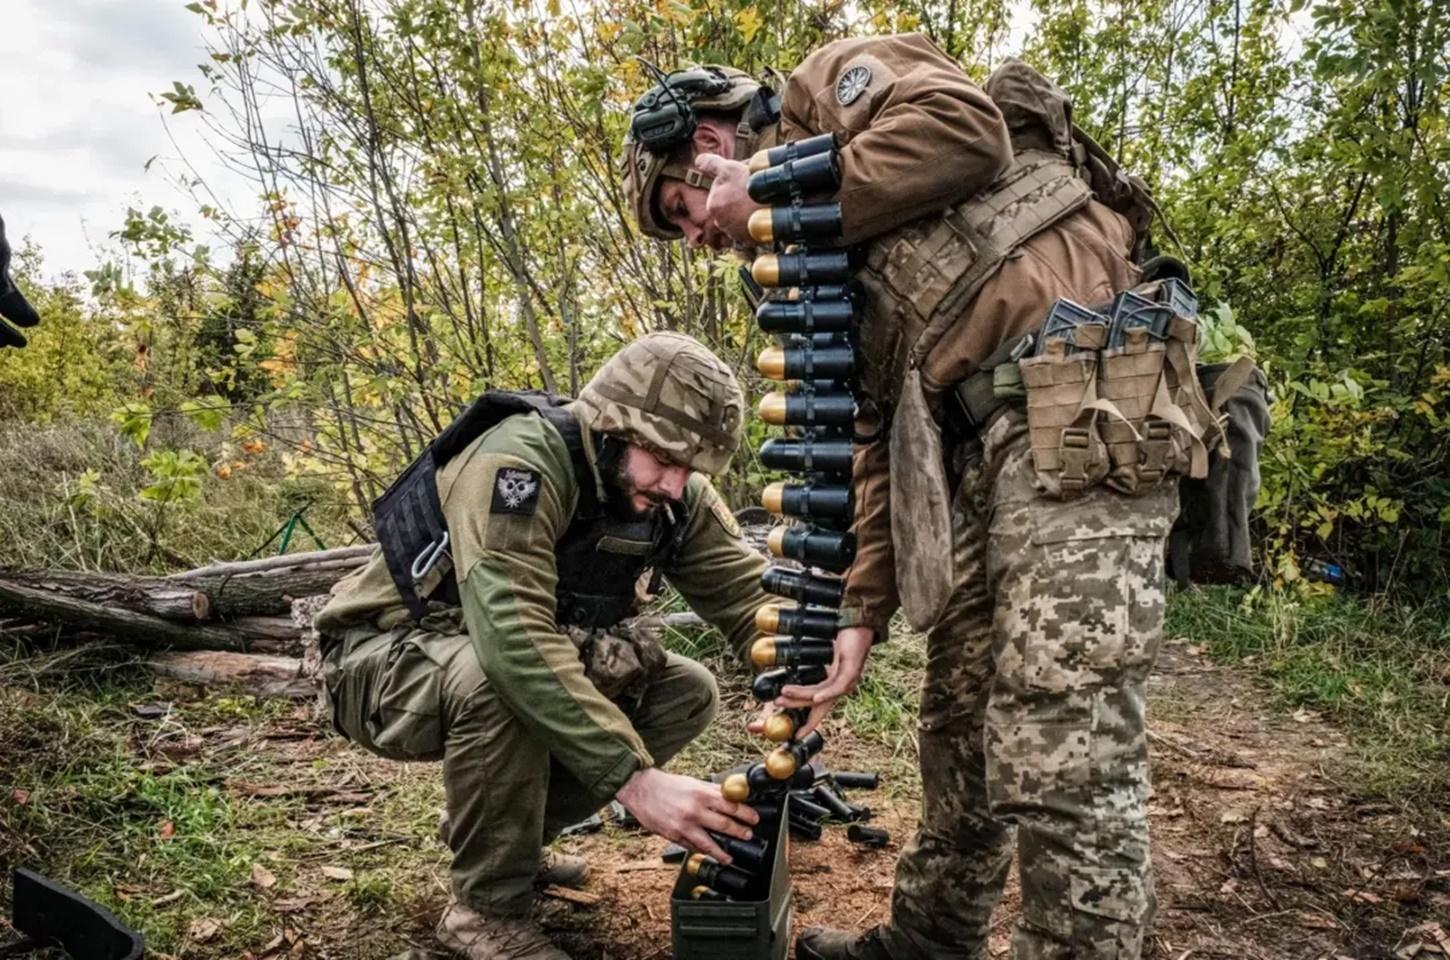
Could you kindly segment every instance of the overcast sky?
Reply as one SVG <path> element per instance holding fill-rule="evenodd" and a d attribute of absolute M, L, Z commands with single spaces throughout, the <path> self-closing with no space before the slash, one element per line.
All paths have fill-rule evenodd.
<path fill-rule="evenodd" d="M 186 0 L 0 0 L 0 211 L 13 244 L 28 236 L 44 248 L 46 276 L 92 268 L 109 232 L 121 226 L 127 206 L 160 206 L 191 216 L 194 206 L 168 181 L 159 161 L 148 174 L 144 168 L 150 157 L 174 158 L 178 155 L 149 96 L 169 89 L 174 79 L 205 89 L 195 65 L 204 61 L 201 19 L 183 8 Z M 177 141 L 208 178 L 224 176 L 198 139 L 195 114 L 181 114 L 170 122 Z M 246 196 L 241 184 L 230 184 L 239 199 Z"/>

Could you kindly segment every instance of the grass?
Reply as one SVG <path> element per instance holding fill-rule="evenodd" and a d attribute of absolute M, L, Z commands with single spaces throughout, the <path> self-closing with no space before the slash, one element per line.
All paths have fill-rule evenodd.
<path fill-rule="evenodd" d="M 1359 789 L 1404 799 L 1441 799 L 1450 782 L 1450 611 L 1443 605 L 1407 606 L 1328 593 L 1283 595 L 1222 588 L 1179 591 L 1169 603 L 1167 634 L 1188 637 L 1205 644 L 1216 659 L 1245 665 L 1265 678 L 1286 705 L 1320 711 L 1348 732 L 1356 746 L 1348 772 Z"/>
<path fill-rule="evenodd" d="M 217 559 L 241 559 L 256 550 L 298 509 L 311 504 L 304 517 L 330 547 L 352 543 L 357 535 L 345 525 L 335 493 L 323 481 L 288 477 L 282 456 L 271 449 L 248 455 L 218 434 L 202 431 L 180 418 L 159 419 L 143 451 L 108 422 L 73 421 L 47 425 L 0 423 L 0 526 L 8 534 L 0 540 L 0 567 L 31 569 L 111 570 L 140 574 L 170 572 Z M 206 466 L 195 498 L 165 504 L 143 499 L 139 493 L 156 479 L 142 464 L 149 454 L 168 449 L 196 451 Z M 316 548 L 299 528 L 293 550 Z"/>

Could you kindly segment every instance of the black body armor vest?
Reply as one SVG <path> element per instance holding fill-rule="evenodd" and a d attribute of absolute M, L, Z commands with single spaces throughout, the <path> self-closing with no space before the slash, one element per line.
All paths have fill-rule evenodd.
<path fill-rule="evenodd" d="M 387 567 L 410 613 L 420 620 L 428 611 L 428 599 L 455 605 L 461 601 L 455 569 L 431 593 L 419 595 L 419 582 L 429 566 L 446 551 L 447 529 L 436 484 L 436 472 L 481 435 L 512 415 L 542 415 L 564 440 L 580 490 L 573 519 L 555 548 L 558 577 L 556 623 L 561 626 L 608 628 L 638 611 L 636 585 L 646 569 L 659 571 L 677 547 L 686 527 L 687 514 L 682 503 L 675 502 L 638 519 L 622 520 L 611 515 L 602 505 L 585 452 L 579 422 L 561 406 L 569 400 L 539 391 L 487 391 L 446 428 L 373 505 L 374 525 Z"/>

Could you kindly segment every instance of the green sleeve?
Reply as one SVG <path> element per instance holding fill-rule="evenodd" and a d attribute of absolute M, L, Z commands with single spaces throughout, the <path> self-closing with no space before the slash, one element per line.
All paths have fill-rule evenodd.
<path fill-rule="evenodd" d="M 460 457 L 468 460 L 455 471 L 452 463 L 440 480 L 465 621 L 486 678 L 506 705 L 574 776 L 602 802 L 612 797 L 635 771 L 654 764 L 644 744 L 627 717 L 586 678 L 576 647 L 555 623 L 557 574 L 554 550 L 570 519 L 577 490 L 566 448 L 553 429 L 539 418 L 514 418 Z M 511 479 L 532 474 L 538 486 L 512 512 L 495 497 L 502 470 L 509 470 Z"/>
<path fill-rule="evenodd" d="M 703 475 L 693 474 L 686 490 L 685 501 L 689 516 L 685 537 L 665 572 L 668 581 L 700 616 L 720 630 L 742 661 L 748 664 L 749 646 L 758 633 L 753 622 L 758 607 L 782 600 L 765 592 L 759 580 L 767 567 L 766 559 L 745 541 L 730 510 L 713 486 Z"/>

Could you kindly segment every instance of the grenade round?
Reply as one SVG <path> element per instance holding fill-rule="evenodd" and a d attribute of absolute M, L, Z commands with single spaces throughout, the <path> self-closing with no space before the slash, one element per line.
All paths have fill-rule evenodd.
<path fill-rule="evenodd" d="M 792 599 L 802 603 L 828 607 L 840 607 L 844 590 L 844 581 L 835 577 L 825 576 L 779 567 L 771 567 L 762 574 L 761 581 L 762 588 L 767 592 Z"/>
<path fill-rule="evenodd" d="M 856 287 L 847 283 L 840 284 L 820 284 L 812 286 L 792 287 L 786 291 L 785 299 L 790 302 L 808 302 L 841 301 L 854 302 L 857 298 L 858 291 Z"/>
<path fill-rule="evenodd" d="M 745 840 L 707 830 L 708 835 L 742 868 L 752 872 L 761 872 L 767 865 L 766 857 L 768 846 L 763 840 Z"/>
<path fill-rule="evenodd" d="M 853 515 L 853 495 L 849 485 L 811 482 L 806 484 L 771 483 L 763 491 L 761 503 L 768 512 L 779 515 L 839 521 L 849 521 Z"/>
<path fill-rule="evenodd" d="M 686 862 L 685 871 L 688 876 L 697 878 L 705 885 L 718 892 L 731 896 L 742 897 L 747 893 L 751 885 L 751 878 L 749 874 L 733 867 L 725 865 L 703 854 L 695 853 Z"/>
<path fill-rule="evenodd" d="M 856 542 L 853 534 L 809 528 L 775 527 L 768 536 L 767 546 L 774 556 L 796 560 L 804 564 L 816 566 L 839 573 L 849 568 L 855 557 Z"/>
<path fill-rule="evenodd" d="M 834 151 L 828 150 L 805 156 L 801 156 L 763 169 L 750 175 L 746 186 L 751 199 L 763 204 L 809 194 L 829 194 L 838 189 L 841 181 L 840 156 Z"/>
<path fill-rule="evenodd" d="M 793 141 L 755 153 L 748 161 L 748 171 L 753 174 L 762 170 L 815 154 L 833 152 L 838 148 L 834 133 L 825 133 L 810 137 Z"/>
<path fill-rule="evenodd" d="M 779 205 L 757 210 L 750 215 L 747 224 L 748 231 L 753 240 L 762 245 L 803 242 L 831 242 L 841 237 L 842 223 L 841 205 L 838 201 L 828 203 Z"/>
<path fill-rule="evenodd" d="M 827 665 L 833 662 L 835 651 L 833 641 L 797 641 L 780 638 L 759 638 L 752 646 L 750 653 L 752 664 L 758 669 L 766 669 L 774 667 L 794 667 L 806 665 Z"/>
<path fill-rule="evenodd" d="M 764 722 L 763 734 L 768 741 L 775 743 L 784 743 L 793 739 L 796 731 L 805 724 L 810 712 L 805 708 L 787 708 L 768 717 Z"/>
<path fill-rule="evenodd" d="M 705 885 L 701 884 L 694 887 L 690 892 L 691 899 L 698 901 L 723 901 L 727 899 L 725 895 Z"/>
<path fill-rule="evenodd" d="M 773 438 L 762 444 L 759 453 L 762 464 L 768 468 L 794 472 L 850 475 L 852 464 L 853 445 L 851 439 L 806 437 L 789 439 Z"/>
<path fill-rule="evenodd" d="M 779 786 L 769 774 L 763 763 L 755 763 L 744 773 L 737 773 L 727 776 L 720 785 L 723 798 L 734 802 L 747 802 L 753 797 L 759 797 L 777 790 Z"/>
<path fill-rule="evenodd" d="M 790 780 L 797 771 L 808 765 L 810 760 L 824 747 L 824 739 L 818 731 L 813 731 L 801 740 L 782 745 L 769 754 L 764 762 L 768 773 L 776 780 Z"/>
<path fill-rule="evenodd" d="M 766 378 L 776 380 L 833 380 L 851 377 L 854 372 L 854 351 L 848 344 L 819 347 L 769 347 L 760 354 L 757 361 L 757 370 Z"/>
<path fill-rule="evenodd" d="M 760 607 L 755 614 L 755 625 L 760 632 L 780 634 L 797 638 L 810 638 L 831 641 L 841 629 L 836 612 L 784 607 L 772 604 Z"/>
<path fill-rule="evenodd" d="M 853 269 L 848 253 L 841 250 L 768 254 L 757 257 L 750 266 L 752 278 L 763 287 L 809 286 L 827 284 L 844 284 L 851 276 Z"/>
<path fill-rule="evenodd" d="M 785 685 L 798 685 L 809 686 L 821 683 L 827 678 L 825 668 L 820 666 L 804 666 L 799 668 L 780 668 L 759 674 L 752 682 L 752 694 L 760 702 L 776 700 Z"/>
<path fill-rule="evenodd" d="M 855 398 L 849 394 L 804 392 L 794 394 L 777 391 L 763 396 L 758 407 L 759 416 L 766 424 L 811 427 L 819 426 L 843 428 L 852 426 L 856 413 Z"/>
<path fill-rule="evenodd" d="M 790 796 L 791 813 L 815 821 L 823 820 L 830 816 L 830 811 L 824 807 L 820 806 L 813 798 L 812 788 L 807 787 L 791 791 Z"/>
<path fill-rule="evenodd" d="M 762 330 L 769 333 L 810 335 L 818 333 L 836 333 L 849 331 L 854 321 L 855 313 L 853 303 L 847 299 L 810 299 L 798 302 L 773 300 L 761 303 L 756 311 L 756 320 Z"/>

